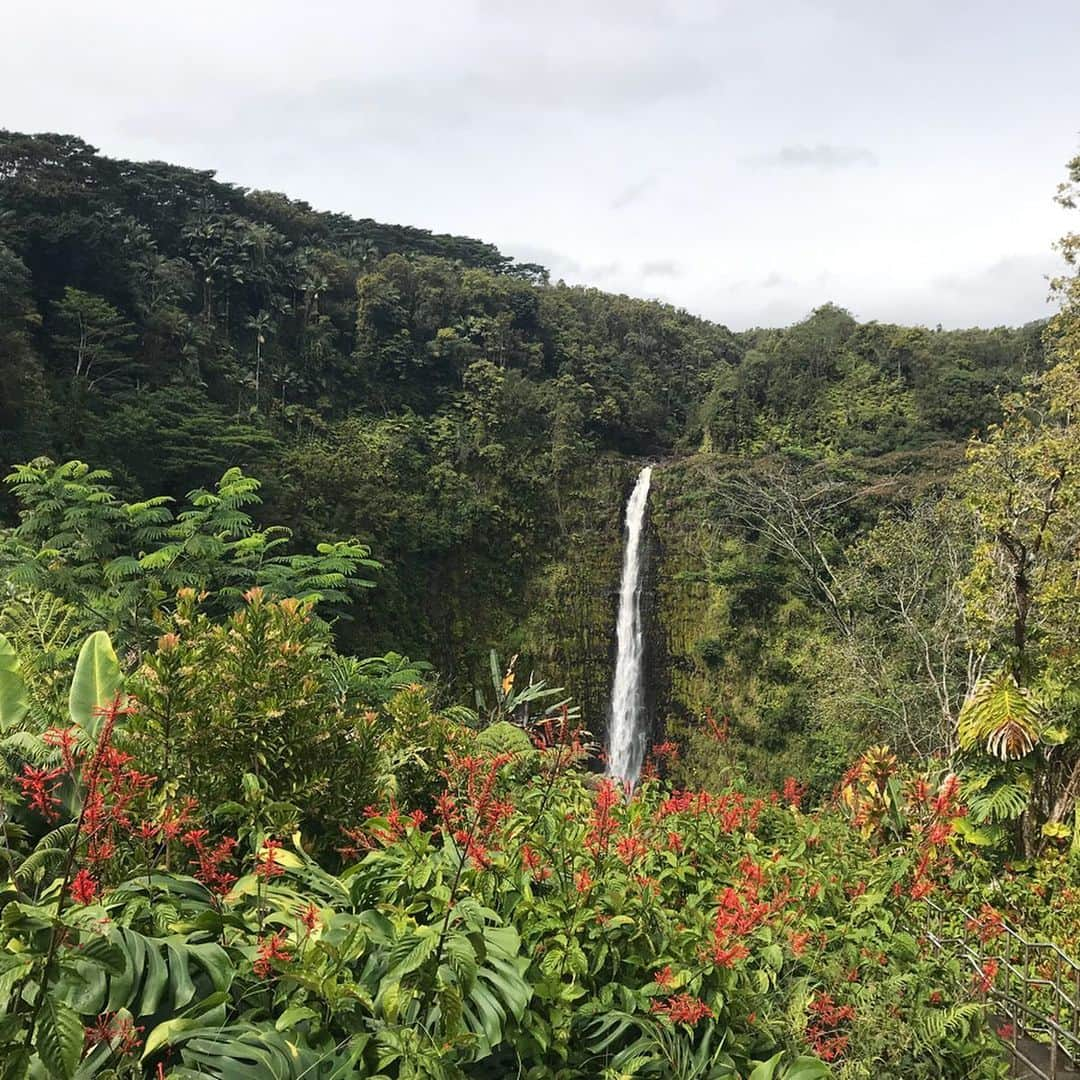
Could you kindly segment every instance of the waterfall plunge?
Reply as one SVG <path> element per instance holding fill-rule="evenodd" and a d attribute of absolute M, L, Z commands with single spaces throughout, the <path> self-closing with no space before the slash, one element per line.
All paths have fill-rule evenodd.
<path fill-rule="evenodd" d="M 645 753 L 644 680 L 643 664 L 644 646 L 641 612 L 643 525 L 653 467 L 647 466 L 641 470 L 627 504 L 625 530 L 625 546 L 621 577 L 617 627 L 617 657 L 612 692 L 608 729 L 608 772 L 632 786 L 638 779 Z"/>

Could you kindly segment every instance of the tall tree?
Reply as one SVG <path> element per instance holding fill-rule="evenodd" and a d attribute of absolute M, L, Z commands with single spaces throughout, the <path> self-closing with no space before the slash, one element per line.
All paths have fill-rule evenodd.
<path fill-rule="evenodd" d="M 69 286 L 55 306 L 56 327 L 52 336 L 56 349 L 65 356 L 70 367 L 72 382 L 91 390 L 120 376 L 132 367 L 131 348 L 135 340 L 133 324 L 124 318 L 116 308 L 103 298 Z"/>

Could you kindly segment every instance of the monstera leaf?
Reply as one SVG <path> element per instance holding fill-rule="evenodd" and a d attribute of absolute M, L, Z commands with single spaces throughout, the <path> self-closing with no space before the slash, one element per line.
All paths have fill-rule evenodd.
<path fill-rule="evenodd" d="M 1045 722 L 1045 707 L 1035 694 L 1019 685 L 1011 673 L 1003 672 L 977 684 L 962 709 L 958 721 L 958 735 L 961 748 L 968 749 L 983 741 L 988 753 L 1004 761 L 1013 760 L 1026 756 L 1040 740 L 1040 734 Z"/>
<path fill-rule="evenodd" d="M 165 1048 L 173 1052 L 179 1048 L 182 1064 L 169 1066 L 167 1076 L 180 1080 L 340 1080 L 367 1075 L 361 1068 L 359 1057 L 368 1037 L 359 1034 L 341 1044 L 318 1049 L 311 1047 L 301 1033 L 279 1030 L 269 1022 L 258 1023 L 242 1020 L 229 1024 L 217 1021 L 225 1012 L 212 1010 L 194 1020 L 175 1020 L 159 1026 L 148 1037 L 143 1061 Z"/>
<path fill-rule="evenodd" d="M 102 947 L 108 946 L 116 962 L 112 970 L 93 962 L 94 958 L 74 960 L 72 977 L 61 980 L 60 986 L 66 1001 L 82 1015 L 95 1016 L 103 1012 L 126 1008 L 136 1017 L 150 1016 L 161 1010 L 174 1013 L 210 994 L 227 990 L 235 973 L 228 955 L 215 941 L 193 942 L 180 935 L 153 939 L 124 926 L 112 926 L 101 938 Z"/>
<path fill-rule="evenodd" d="M 376 1002 L 376 1009 L 389 1021 L 420 1022 L 424 1030 L 450 1036 L 467 1031 L 472 1039 L 471 1059 L 478 1061 L 491 1055 L 506 1036 L 507 1030 L 522 1019 L 534 991 L 524 976 L 530 960 L 521 954 L 521 940 L 514 927 L 490 925 L 475 902 L 465 897 L 458 906 L 449 932 L 443 937 L 440 926 L 422 926 L 406 931 L 390 947 Z M 435 999 L 424 1012 L 417 1015 L 412 991 L 425 987 L 434 976 Z M 436 959 L 440 961 L 436 970 L 432 970 Z"/>

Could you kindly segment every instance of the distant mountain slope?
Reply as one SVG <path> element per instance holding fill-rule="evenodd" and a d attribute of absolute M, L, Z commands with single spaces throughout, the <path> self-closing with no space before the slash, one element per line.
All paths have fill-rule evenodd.
<path fill-rule="evenodd" d="M 315 211 L 304 202 L 221 183 L 211 173 L 160 163 L 110 160 L 73 135 L 0 133 L 0 470 L 41 453 L 109 468 L 128 494 L 182 494 L 239 465 L 263 481 L 268 517 L 291 524 L 302 540 L 355 536 L 370 544 L 386 568 L 339 635 L 358 652 L 394 647 L 434 658 L 456 687 L 465 683 L 491 646 L 543 663 L 545 676 L 568 684 L 586 703 L 594 727 L 603 725 L 624 490 L 640 458 L 697 458 L 695 469 L 657 473 L 657 540 L 666 553 L 663 602 L 681 636 L 669 649 L 694 676 L 693 695 L 674 678 L 671 701 L 686 712 L 717 692 L 715 669 L 694 657 L 719 634 L 700 608 L 703 551 L 716 540 L 715 505 L 696 478 L 722 476 L 770 456 L 837 467 L 856 480 L 903 470 L 917 488 L 954 469 L 962 441 L 999 417 L 998 396 L 1044 364 L 1039 326 L 949 332 L 859 322 L 828 303 L 791 328 L 738 333 L 665 304 L 548 282 L 544 268 L 514 262 L 485 242 Z"/>

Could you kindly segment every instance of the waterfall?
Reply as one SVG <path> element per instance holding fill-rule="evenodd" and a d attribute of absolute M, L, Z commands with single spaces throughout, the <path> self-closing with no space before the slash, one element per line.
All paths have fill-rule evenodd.
<path fill-rule="evenodd" d="M 608 729 L 608 772 L 632 785 L 637 781 L 644 757 L 646 736 L 644 710 L 644 641 L 641 613 L 642 570 L 642 536 L 652 468 L 648 466 L 641 470 L 627 504 L 624 537 L 625 546 L 621 575 L 617 627 L 617 658 L 611 698 Z"/>

